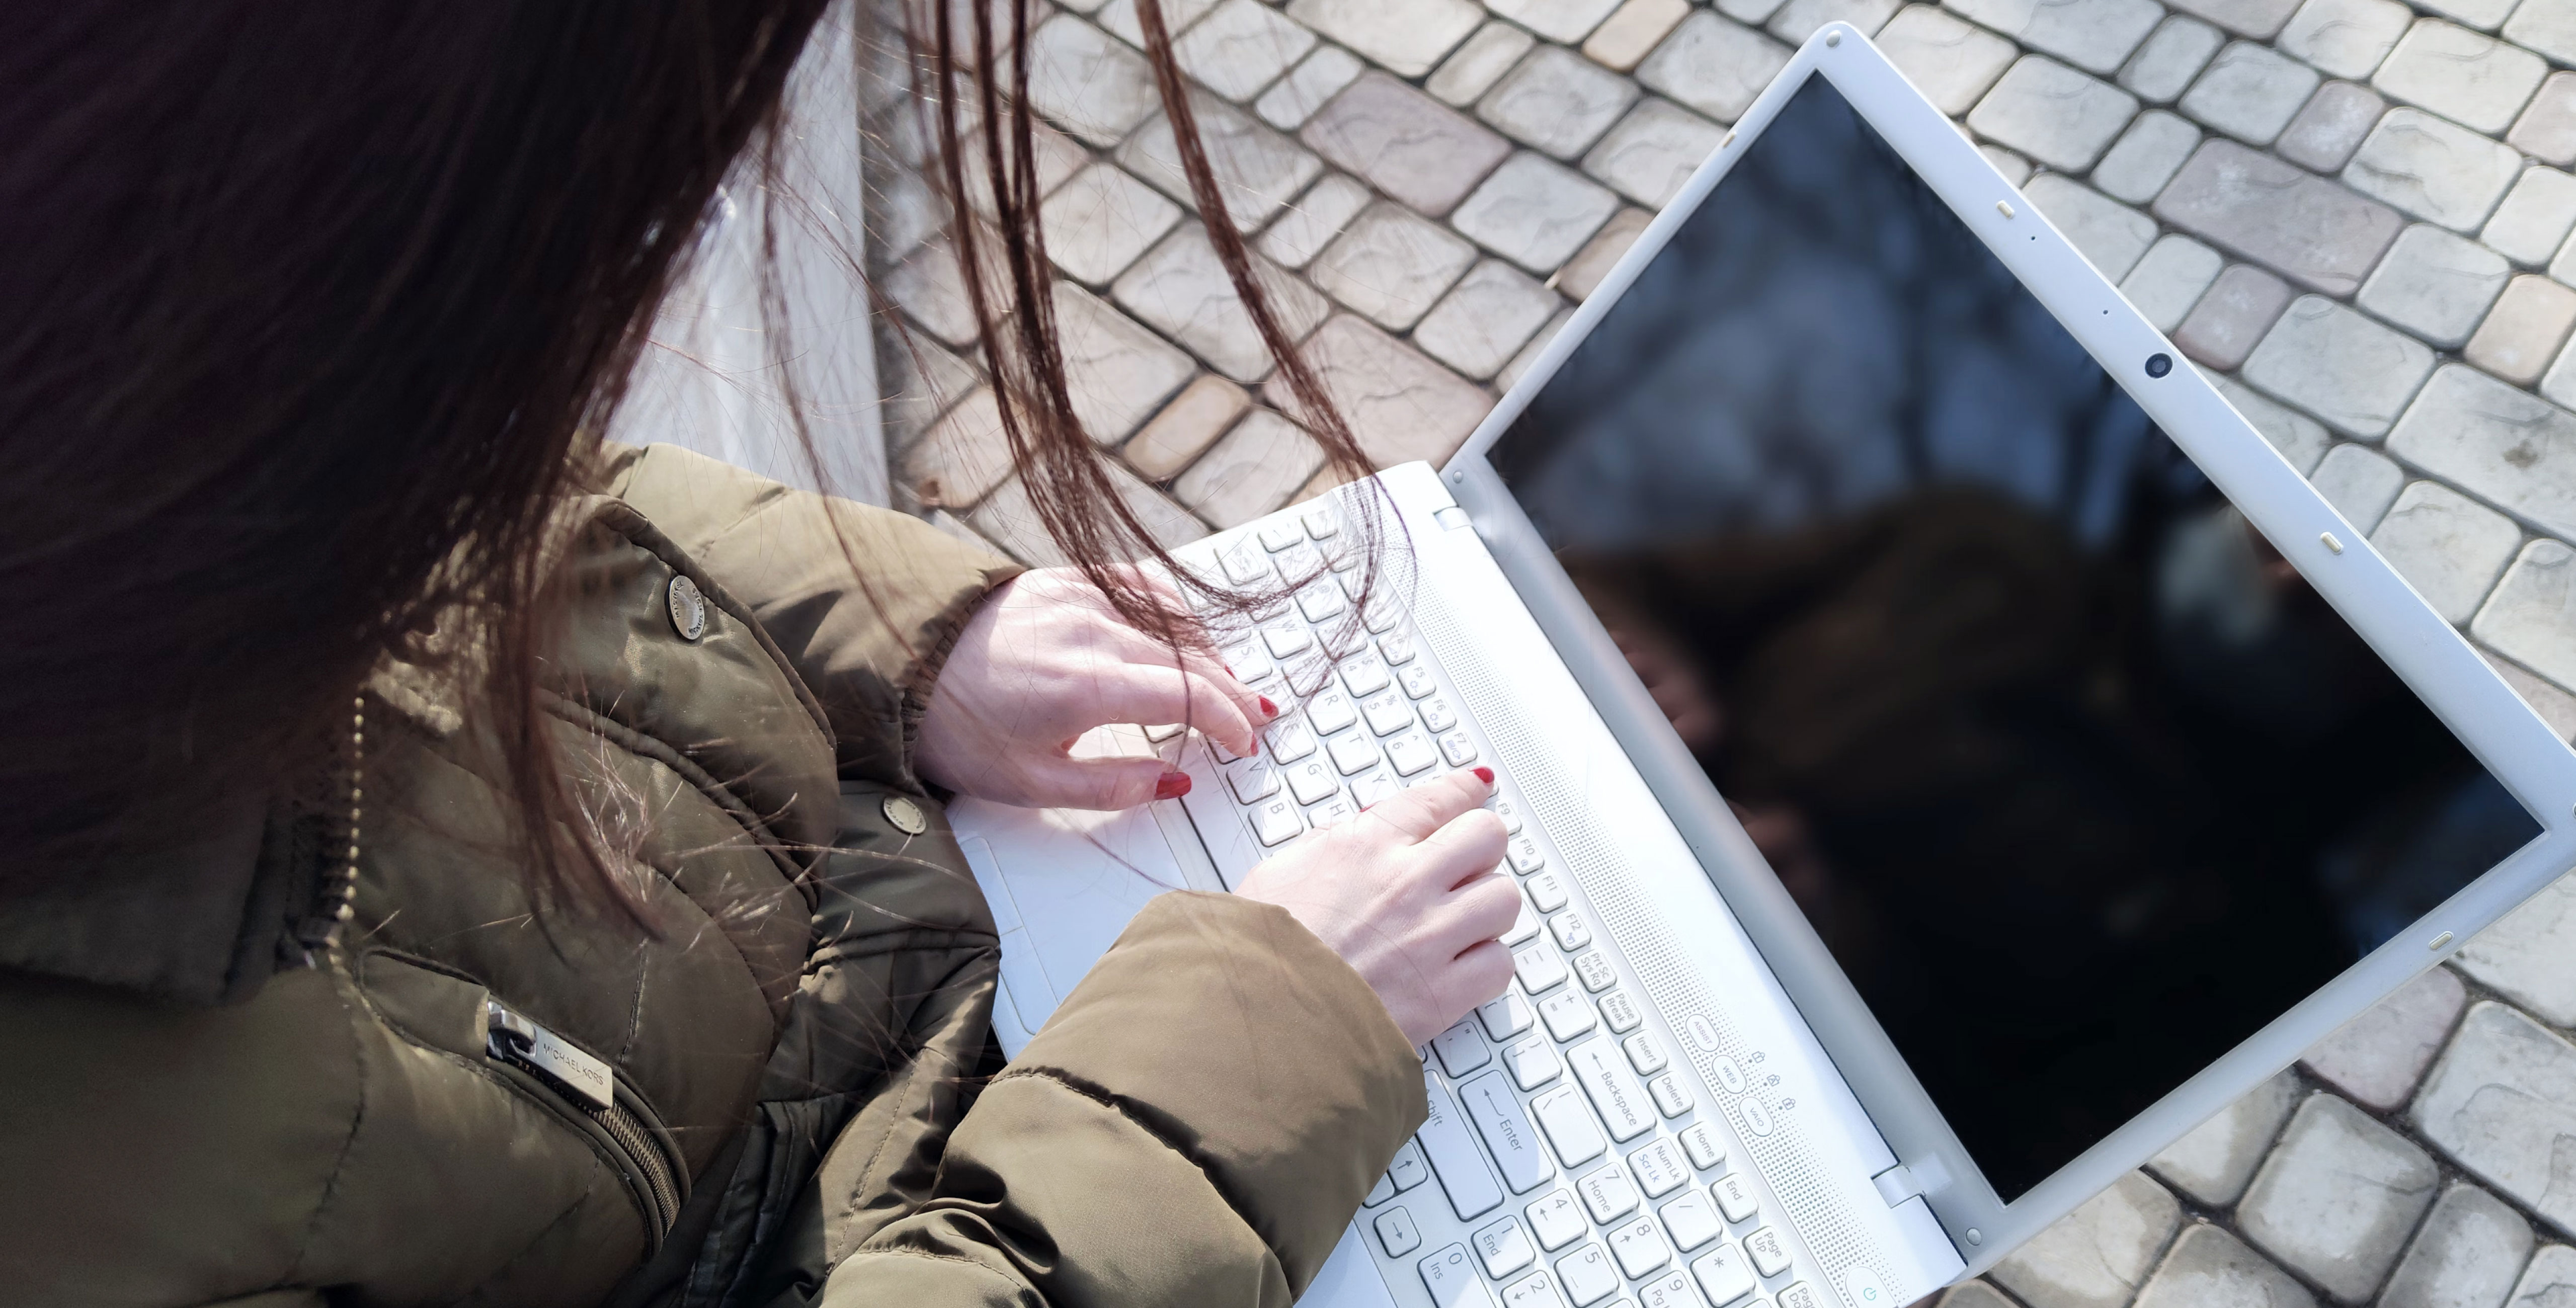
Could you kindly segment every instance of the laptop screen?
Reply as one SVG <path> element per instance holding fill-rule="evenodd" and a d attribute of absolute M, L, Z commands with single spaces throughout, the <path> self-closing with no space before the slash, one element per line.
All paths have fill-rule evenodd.
<path fill-rule="evenodd" d="M 1488 456 L 1999 1193 L 2015 1198 L 2519 847 L 2541 829 L 1822 77 L 1811 77 L 1504 434 Z"/>

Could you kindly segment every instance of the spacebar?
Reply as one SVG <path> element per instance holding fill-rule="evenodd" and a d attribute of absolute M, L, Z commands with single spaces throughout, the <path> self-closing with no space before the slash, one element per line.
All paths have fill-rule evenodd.
<path fill-rule="evenodd" d="M 1439 1084 L 1426 1073 L 1425 1086 L 1428 1114 L 1416 1137 L 1439 1182 L 1461 1221 L 1471 1219 L 1502 1204 L 1503 1192 L 1480 1155 L 1467 1124 Z"/>

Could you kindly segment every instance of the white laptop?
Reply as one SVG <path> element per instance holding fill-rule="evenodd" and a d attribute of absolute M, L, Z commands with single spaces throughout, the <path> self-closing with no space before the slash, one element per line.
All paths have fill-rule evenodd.
<path fill-rule="evenodd" d="M 957 805 L 956 827 L 1004 928 L 1002 1044 L 1016 1053 L 1148 898 L 1177 885 L 1221 890 L 1275 848 L 1388 792 L 1464 766 L 1494 765 L 1524 906 L 1511 989 L 1423 1051 L 1431 1116 L 1366 1200 L 1307 1303 L 1532 1308 L 1893 1308 L 1984 1268 L 2576 863 L 2576 757 L 2255 430 L 1850 26 L 1817 32 L 1446 468 L 1410 465 L 1187 548 L 1182 562 L 1243 584 L 1310 577 L 1292 608 L 1228 639 L 1230 665 L 1290 708 L 1256 759 L 1231 760 L 1177 727 L 1099 732 L 1089 748 L 1157 750 L 1195 778 L 1187 799 L 1114 816 Z M 1365 613 L 1342 586 L 1372 536 L 1385 574 Z"/>

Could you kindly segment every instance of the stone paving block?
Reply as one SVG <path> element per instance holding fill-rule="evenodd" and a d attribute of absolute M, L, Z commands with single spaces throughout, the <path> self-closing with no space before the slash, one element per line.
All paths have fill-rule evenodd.
<path fill-rule="evenodd" d="M 2153 204 L 2155 216 L 2218 247 L 2260 263 L 2314 289 L 2338 296 L 2353 294 L 2404 225 L 2400 214 L 2334 183 L 2230 141 L 2205 142 Z"/>
<path fill-rule="evenodd" d="M 911 168 L 888 169 L 883 183 L 871 198 L 869 217 L 872 223 L 867 233 L 876 246 L 868 252 L 872 258 L 895 262 L 938 233 L 950 219 L 946 198 Z"/>
<path fill-rule="evenodd" d="M 2329 82 L 2320 87 L 2274 142 L 2275 150 L 2294 163 L 2319 172 L 2330 173 L 2341 170 L 2385 109 L 2385 103 L 2377 94 L 2353 82 Z"/>
<path fill-rule="evenodd" d="M 2509 1308 L 2559 1308 L 2576 1299 L 2576 1248 L 2555 1244 L 2542 1249 L 2534 1256 L 2516 1284 L 2509 1301 Z"/>
<path fill-rule="evenodd" d="M 1469 0 L 1289 0 L 1287 15 L 1403 77 L 1419 77 L 1426 73 L 1485 19 L 1483 9 Z"/>
<path fill-rule="evenodd" d="M 1021 561 L 1037 567 L 1062 566 L 1068 562 L 1037 518 L 1020 478 L 1015 474 L 998 488 L 966 518 L 974 530 Z M 1114 462 L 1103 465 L 1118 495 L 1146 527 L 1149 535 L 1168 550 L 1209 534 L 1209 529 L 1201 519 Z"/>
<path fill-rule="evenodd" d="M 1041 206 L 1048 255 L 1058 268 L 1082 282 L 1098 286 L 1112 280 L 1181 219 L 1181 208 L 1130 175 L 1108 164 L 1094 164 L 1055 191 Z"/>
<path fill-rule="evenodd" d="M 1521 379 L 1534 365 L 1558 332 L 1573 315 L 1574 309 L 1570 305 L 1557 313 L 1514 357 L 1494 379 L 1494 386 L 1499 391 L 1508 391 L 1519 383 Z"/>
<path fill-rule="evenodd" d="M 2562 1026 L 2576 1026 L 2576 878 L 2561 877 L 2476 936 L 2462 950 L 2457 964 L 2470 976 L 2544 1020 Z"/>
<path fill-rule="evenodd" d="M 1764 26 L 1764 30 L 1784 42 L 1799 44 L 1827 24 L 1838 21 L 1848 23 L 1865 34 L 1875 33 L 1903 4 L 1905 0 L 1788 0 Z"/>
<path fill-rule="evenodd" d="M 2356 297 L 2362 307 L 2444 349 L 2455 349 L 2467 340 L 2512 275 L 2508 261 L 2493 251 L 2437 227 L 2419 224 L 2406 228 Z"/>
<path fill-rule="evenodd" d="M 1121 456 L 1142 478 L 1157 482 L 1169 480 L 1193 463 L 1249 407 L 1250 397 L 1238 385 L 1212 374 L 1202 374 L 1176 396 L 1121 449 Z"/>
<path fill-rule="evenodd" d="M 1537 40 L 1519 27 L 1497 20 L 1486 23 L 1455 50 L 1425 82 L 1425 89 L 1444 102 L 1463 109 L 1479 98 L 1533 47 Z"/>
<path fill-rule="evenodd" d="M 1089 293 L 1063 282 L 1054 289 L 1070 400 L 1087 434 L 1100 445 L 1117 445 L 1197 371 L 1189 357 Z"/>
<path fill-rule="evenodd" d="M 1444 215 L 1512 151 L 1507 139 L 1399 81 L 1373 70 L 1359 78 L 1301 129 L 1300 139 L 1328 160 L 1372 183 L 1381 191 L 1432 218 Z"/>
<path fill-rule="evenodd" d="M 1627 209 L 1616 215 L 1571 259 L 1546 284 L 1578 302 L 1588 298 L 1651 221 L 1652 215 L 1642 210 Z"/>
<path fill-rule="evenodd" d="M 1316 286 L 1348 308 L 1398 332 L 1412 326 L 1477 258 L 1473 244 L 1395 204 L 1379 203 L 1367 209 L 1315 259 L 1306 272 Z"/>
<path fill-rule="evenodd" d="M 1356 56 L 1338 46 L 1324 45 L 1317 48 L 1255 102 L 1255 113 L 1280 131 L 1293 131 L 1304 124 L 1312 115 L 1366 70 L 1364 63 Z"/>
<path fill-rule="evenodd" d="M 1481 380 L 1494 376 L 1561 306 L 1561 299 L 1537 281 L 1499 261 L 1488 259 L 1468 272 L 1413 330 L 1411 339 L 1419 349 L 1471 379 Z"/>
<path fill-rule="evenodd" d="M 2562 740 L 2576 741 L 2576 695 L 2538 675 L 2489 651 L 2481 649 L 2479 654 Z"/>
<path fill-rule="evenodd" d="M 979 386 L 932 426 L 931 430 L 902 454 L 895 475 L 922 505 L 963 510 L 979 501 L 1012 472 L 1012 462 L 991 388 Z"/>
<path fill-rule="evenodd" d="M 2057 57 L 2074 66 L 2105 77 L 2114 74 L 2165 17 L 2163 7 L 2152 0 L 1942 0 L 1948 8 L 2014 39 L 2024 47 Z"/>
<path fill-rule="evenodd" d="M 2355 438 L 2376 440 L 2388 431 L 2434 367 L 2434 354 L 2423 345 L 2324 297 L 2309 295 L 2294 302 L 2245 363 L 2244 378 L 2253 385 L 2322 419 L 2329 427 Z"/>
<path fill-rule="evenodd" d="M 2014 63 L 1967 117 L 1969 127 L 1981 135 L 2021 151 L 2042 164 L 2064 172 L 2081 173 L 2089 169 L 2138 110 L 2139 100 L 2121 89 L 2044 56 L 2028 55 Z"/>
<path fill-rule="evenodd" d="M 1033 31 L 1028 44 L 1030 106 L 1079 138 L 1099 147 L 1111 146 L 1159 108 L 1160 100 L 1149 67 L 1141 54 L 1082 18 L 1062 13 Z"/>
<path fill-rule="evenodd" d="M 1339 315 L 1319 329 L 1306 345 L 1305 356 L 1369 457 L 1380 467 L 1417 460 L 1439 464 L 1458 448 L 1492 406 L 1492 397 L 1409 347 L 1353 316 Z M 1275 378 L 1266 388 L 1266 399 L 1292 416 L 1299 408 Z"/>
<path fill-rule="evenodd" d="M 2524 0 L 2512 6 L 2511 16 L 2503 24 L 2503 36 L 2516 43 L 2559 62 L 2576 61 L 2576 0 Z"/>
<path fill-rule="evenodd" d="M 1098 8 L 1094 19 L 1101 27 L 1128 44 L 1141 50 L 1144 42 L 1140 21 L 1136 13 L 1136 0 L 1110 0 Z M 1219 0 L 1163 0 L 1162 9 L 1167 31 L 1177 39 L 1215 7 Z"/>
<path fill-rule="evenodd" d="M 1262 253 L 1284 267 L 1301 270 L 1371 202 L 1373 196 L 1365 186 L 1344 174 L 1329 174 L 1290 204 L 1257 242 Z"/>
<path fill-rule="evenodd" d="M 2532 268 L 2548 264 L 2561 247 L 2571 228 L 2576 228 L 2576 177 L 2552 168 L 2526 168 L 2480 233 L 2481 241 L 2519 264 Z"/>
<path fill-rule="evenodd" d="M 2363 445 L 2338 444 L 2329 451 L 2309 478 L 2317 490 L 2358 531 L 2366 535 L 2376 527 L 2403 487 L 2406 479 L 2404 471 L 2394 461 Z"/>
<path fill-rule="evenodd" d="M 1790 49 L 1767 36 L 1713 14 L 1693 12 L 1639 66 L 1635 76 L 1646 87 L 1723 122 L 1732 123 L 1748 107 L 1790 57 Z"/>
<path fill-rule="evenodd" d="M 1714 0 L 1714 6 L 1718 12 L 1741 23 L 1758 26 L 1766 22 L 1784 4 L 1786 0 Z"/>
<path fill-rule="evenodd" d="M 2481 133 L 2501 134 L 2514 122 L 2548 71 L 2545 62 L 2531 53 L 2472 30 L 2429 17 L 2414 23 L 2370 81 L 2391 100 L 2417 105 Z"/>
<path fill-rule="evenodd" d="M 1323 451 L 1302 428 L 1269 410 L 1254 410 L 1237 423 L 1220 441 L 1173 483 L 1173 495 L 1219 529 L 1239 526 L 1283 505 L 1325 461 Z"/>
<path fill-rule="evenodd" d="M 1540 46 L 1516 66 L 1478 102 L 1475 113 L 1482 121 L 1523 143 L 1564 161 L 1576 159 L 1616 122 L 1640 93 L 1634 82 L 1603 69 L 1571 51 L 1555 46 Z"/>
<path fill-rule="evenodd" d="M 2465 233 L 2477 230 L 2524 167 L 2519 152 L 2415 108 L 2396 108 L 2385 114 L 2340 175 L 2347 184 L 2409 213 Z"/>
<path fill-rule="evenodd" d="M 962 350 L 976 342 L 979 336 L 953 245 L 944 237 L 923 244 L 884 275 L 882 285 L 889 298 L 932 336 L 951 347 Z"/>
<path fill-rule="evenodd" d="M 2161 110 L 2149 110 L 2137 117 L 2095 168 L 2090 181 L 2105 193 L 2132 204 L 2148 204 L 2175 175 L 2201 140 L 2201 132 L 2186 120 Z"/>
<path fill-rule="evenodd" d="M 2024 191 L 2029 199 L 2107 279 L 2116 282 L 2130 271 L 2156 238 L 2157 227 L 2152 218 L 2054 172 L 2033 178 Z"/>
<path fill-rule="evenodd" d="M 2546 277 L 2526 275 L 2514 278 L 2462 352 L 2467 361 L 2517 385 L 2529 387 L 2540 378 L 2576 326 L 2576 291 Z"/>
<path fill-rule="evenodd" d="M 2355 79 L 2368 77 L 2388 55 L 2413 21 L 2412 11 L 2395 0 L 2306 0 L 2279 34 L 2278 49 L 2332 76 Z"/>
<path fill-rule="evenodd" d="M 1546 39 L 1568 45 L 1579 43 L 1615 9 L 1620 0 L 1487 0 L 1487 7 L 1495 14 L 1519 24 Z"/>
<path fill-rule="evenodd" d="M 2230 371 L 2241 366 L 2285 312 L 2294 293 L 2288 284 L 2261 269 L 2239 263 L 2224 270 L 2171 335 L 2174 341 L 2192 360 L 2212 368 Z"/>
<path fill-rule="evenodd" d="M 2576 163 L 2576 73 L 2560 71 L 2547 77 L 2505 138 L 2507 143 L 2546 163 L 2562 167 Z"/>
<path fill-rule="evenodd" d="M 2417 1131 L 2462 1166 L 2564 1231 L 2576 1223 L 2576 1187 L 2569 1184 L 2571 1140 L 2576 1138 L 2576 1047 L 2525 1015 L 2497 1002 L 2482 1002 L 2471 1006 L 2456 1036 L 2427 1079 L 2408 1117 Z"/>
<path fill-rule="evenodd" d="M 1253 382 L 1268 374 L 1274 363 L 1228 279 L 1204 230 L 1194 222 L 1173 233 L 1113 284 L 1114 299 L 1121 307 L 1186 347 L 1218 371 L 1239 382 Z M 1255 256 L 1257 275 L 1283 331 L 1293 340 L 1304 336 L 1328 315 L 1328 302 L 1309 286 Z"/>
<path fill-rule="evenodd" d="M 2402 1108 L 2441 1047 L 2466 1003 L 2466 990 L 2455 973 L 2437 966 L 2416 977 L 2308 1050 L 2300 1063 L 2313 1075 L 2364 1106 L 2384 1113 Z"/>
<path fill-rule="evenodd" d="M 2520 0 L 2423 0 L 2421 8 L 2479 30 L 2492 32 L 2518 4 Z"/>
<path fill-rule="evenodd" d="M 2146 1169 L 2203 1205 L 2219 1209 L 2236 1203 L 2304 1092 L 2296 1076 L 2286 1070 L 2247 1092 L 2151 1159 Z"/>
<path fill-rule="evenodd" d="M 2470 368 L 2452 364 L 2438 372 L 2392 435 L 2390 450 L 2430 474 L 2560 534 L 2576 534 L 2576 415 Z"/>
<path fill-rule="evenodd" d="M 1314 154 L 1243 111 L 1194 89 L 1189 96 L 1201 143 L 1230 216 L 1243 231 L 1256 231 L 1319 175 L 1324 167 Z M 1167 116 L 1158 113 L 1121 146 L 1115 157 L 1129 171 L 1188 208 L 1196 207 Z"/>
<path fill-rule="evenodd" d="M 2211 381 L 2236 411 L 2304 477 L 2315 469 L 2334 442 L 2323 426 L 2313 419 L 2264 396 L 2226 376 L 2212 376 Z"/>
<path fill-rule="evenodd" d="M 2298 6 L 2300 0 L 2186 0 L 2171 7 L 2205 19 L 2237 35 L 2259 40 L 2269 40 L 2278 33 Z"/>
<path fill-rule="evenodd" d="M 1524 151 L 1503 162 L 1450 216 L 1457 231 L 1535 274 L 1549 274 L 1574 255 L 1620 205 L 1614 194 L 1583 176 L 1534 152 Z"/>
<path fill-rule="evenodd" d="M 2528 1223 L 2503 1202 L 2473 1184 L 2455 1183 L 2441 1194 L 2379 1300 L 2380 1308 L 2496 1308 L 2504 1302 L 2536 1243 Z"/>
<path fill-rule="evenodd" d="M 1690 13 L 1689 0 L 1627 0 L 1582 43 L 1582 55 L 1596 64 L 1624 73 L 1630 72 Z"/>
<path fill-rule="evenodd" d="M 2018 187 L 2025 183 L 2035 170 L 2035 166 L 2027 159 L 2017 153 L 1989 144 L 1979 144 L 1979 151 L 1989 162 L 2011 184 Z"/>
<path fill-rule="evenodd" d="M 1258 0 L 1226 0 L 1174 42 L 1174 54 L 1185 72 L 1222 97 L 1238 102 L 1251 99 L 1317 47 L 1314 34 Z"/>
<path fill-rule="evenodd" d="M 2317 88 L 2321 79 L 2315 71 L 2264 46 L 2238 41 L 2224 48 L 2177 104 L 2182 112 L 2215 129 L 2257 146 L 2270 145 Z"/>
<path fill-rule="evenodd" d="M 899 449 L 911 443 L 951 406 L 973 390 L 979 380 L 974 368 L 925 334 L 902 331 L 896 323 L 881 319 L 875 348 L 888 449 Z"/>
<path fill-rule="evenodd" d="M 1723 139 L 1724 129 L 1667 101 L 1650 98 L 1638 104 L 1583 160 L 1583 171 L 1639 204 L 1658 209 L 1672 198 Z"/>
<path fill-rule="evenodd" d="M 1993 1268 L 1989 1276 L 2031 1308 L 2121 1308 L 2135 1295 L 2182 1221 L 2181 1207 L 2173 1195 L 2143 1173 L 2130 1172 L 2025 1243 Z"/>
<path fill-rule="evenodd" d="M 2456 625 L 2467 623 L 2522 542 L 2523 531 L 2508 518 L 2437 482 L 2417 481 L 2407 487 L 2371 534 L 2373 544 L 2442 618 Z"/>
<path fill-rule="evenodd" d="M 1940 1298 L 1938 1308 L 2017 1308 L 2011 1300 L 1981 1281 L 1969 1281 L 1952 1288 Z"/>
<path fill-rule="evenodd" d="M 1080 142 L 1040 120 L 1031 122 L 1032 152 L 1037 168 L 1037 191 L 1044 197 L 1093 161 L 1091 154 Z M 967 161 L 964 171 L 970 208 L 989 222 L 997 212 L 989 176 L 978 157 Z M 962 111 L 958 128 L 960 142 L 980 140 L 980 115 Z"/>
<path fill-rule="evenodd" d="M 2402 1253 L 2408 1235 L 2437 1194 L 2441 1171 L 2421 1147 L 2331 1093 L 2317 1093 L 2303 1102 L 2237 1208 L 2237 1226 L 2245 1239 L 2348 1303 L 2365 1300 L 2379 1288 Z"/>
<path fill-rule="evenodd" d="M 2304 1285 L 2226 1231 L 2213 1225 L 2196 1224 L 2185 1230 L 2135 1303 L 2135 1308 L 2316 1308 L 2316 1299 Z"/>
<path fill-rule="evenodd" d="M 2166 104 L 2179 97 L 2226 40 L 2217 28 L 2193 18 L 2177 15 L 2165 18 L 2118 74 L 2118 83 L 2150 103 Z"/>
<path fill-rule="evenodd" d="M 1880 49 L 1926 97 L 1946 114 L 1956 117 L 1970 110 L 2019 53 L 2012 43 L 1931 5 L 1915 4 L 1897 13 L 1875 38 Z"/>

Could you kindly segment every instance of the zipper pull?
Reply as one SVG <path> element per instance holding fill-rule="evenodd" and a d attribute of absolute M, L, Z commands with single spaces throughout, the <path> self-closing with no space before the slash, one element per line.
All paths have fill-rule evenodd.
<path fill-rule="evenodd" d="M 491 1056 L 518 1064 L 543 1076 L 597 1109 L 606 1110 L 614 1104 L 615 1080 L 611 1065 L 568 1043 L 498 1001 L 487 999 L 488 1030 L 487 1051 Z"/>

